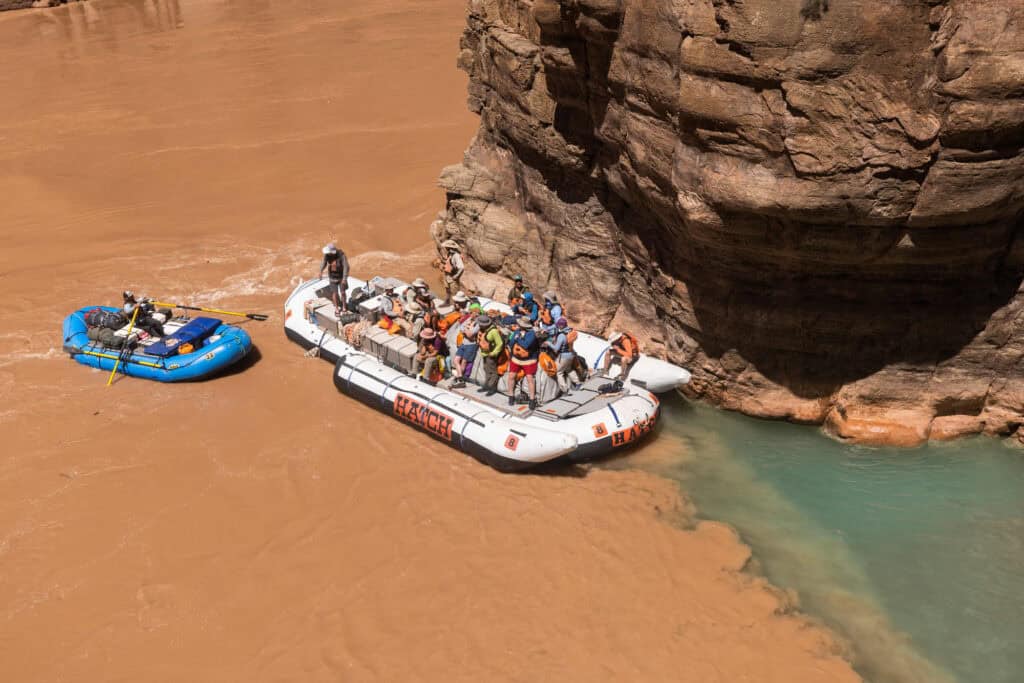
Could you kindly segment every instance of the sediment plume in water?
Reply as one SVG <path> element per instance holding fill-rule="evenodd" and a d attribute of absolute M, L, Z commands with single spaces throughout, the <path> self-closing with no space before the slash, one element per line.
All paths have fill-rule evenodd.
<path fill-rule="evenodd" d="M 434 184 L 438 170 L 462 150 L 476 125 L 463 106 L 465 80 L 453 67 L 464 7 L 458 0 L 391 0 L 369 3 L 256 3 L 97 1 L 0 19 L 0 58 L 13 68 L 0 69 L 0 184 L 6 191 L 0 206 L 0 350 L 10 362 L 0 368 L 3 413 L 0 432 L 0 677 L 4 680 L 249 680 L 562 679 L 833 681 L 856 679 L 831 635 L 784 611 L 774 589 L 740 571 L 749 554 L 728 529 L 709 523 L 681 531 L 683 503 L 673 485 L 646 474 L 570 469 L 546 476 L 503 476 L 335 392 L 327 363 L 307 358 L 284 338 L 277 315 L 295 279 L 315 273 L 322 242 L 335 238 L 354 257 L 358 276 L 384 266 L 404 278 L 426 269 L 426 225 L 444 200 Z M 151 296 L 272 314 L 269 323 L 244 322 L 258 349 L 246 363 L 216 380 L 178 386 L 123 379 L 105 389 L 105 377 L 57 355 L 61 318 L 77 306 L 115 301 L 126 287 Z"/>

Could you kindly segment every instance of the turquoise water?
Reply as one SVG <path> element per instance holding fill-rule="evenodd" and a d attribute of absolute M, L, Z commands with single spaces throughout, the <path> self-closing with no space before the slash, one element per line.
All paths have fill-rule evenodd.
<path fill-rule="evenodd" d="M 912 681 L 1007 682 L 1024 680 L 1024 451 L 984 437 L 912 450 L 869 449 L 847 446 L 828 439 L 813 428 L 751 419 L 674 399 L 666 402 L 662 431 L 650 445 L 608 466 L 642 468 L 677 480 L 704 517 L 729 522 L 753 549 L 760 570 L 776 585 L 797 590 L 802 610 L 826 622 L 849 641 L 857 670 L 878 683 Z"/>

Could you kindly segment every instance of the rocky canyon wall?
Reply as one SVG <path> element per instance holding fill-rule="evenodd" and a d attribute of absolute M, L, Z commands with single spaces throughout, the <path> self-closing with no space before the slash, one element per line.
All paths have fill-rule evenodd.
<path fill-rule="evenodd" d="M 871 443 L 911 444 L 972 433 L 1013 434 L 1024 417 L 1024 291 L 1024 3 L 1017 0 L 471 0 L 458 64 L 470 75 L 469 106 L 481 116 L 480 129 L 461 164 L 444 169 L 440 182 L 448 193 L 447 210 L 432 231 L 465 243 L 476 287 L 494 290 L 512 272 L 522 272 L 535 290 L 556 289 L 569 302 L 571 315 L 592 330 L 631 326 L 664 354 L 694 371 L 691 394 L 752 415 L 824 424 L 839 437 Z"/>

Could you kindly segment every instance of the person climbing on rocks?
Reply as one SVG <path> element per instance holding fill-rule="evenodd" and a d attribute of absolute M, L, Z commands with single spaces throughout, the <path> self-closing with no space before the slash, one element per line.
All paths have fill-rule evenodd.
<path fill-rule="evenodd" d="M 332 241 L 322 248 L 323 257 L 319 273 L 319 278 L 323 278 L 326 270 L 329 281 L 329 289 L 332 301 L 335 306 L 335 313 L 338 317 L 343 312 L 348 312 L 347 297 L 347 288 L 349 273 L 349 264 L 345 253 L 337 247 Z"/>
<path fill-rule="evenodd" d="M 440 245 L 445 252 L 444 258 L 441 262 L 440 266 L 446 291 L 446 303 L 450 303 L 453 292 L 461 290 L 461 277 L 465 268 L 460 245 L 453 240 L 449 239 Z"/>

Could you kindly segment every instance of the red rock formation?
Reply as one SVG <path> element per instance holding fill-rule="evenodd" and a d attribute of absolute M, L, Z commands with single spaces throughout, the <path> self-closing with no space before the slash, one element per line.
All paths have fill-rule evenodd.
<path fill-rule="evenodd" d="M 1009 0 L 471 0 L 459 63 L 470 75 L 469 106 L 481 116 L 481 127 L 462 164 L 445 169 L 440 182 L 448 192 L 447 209 L 434 234 L 464 241 L 482 286 L 497 286 L 497 276 L 521 270 L 536 287 L 558 289 L 590 329 L 627 324 L 644 330 L 651 343 L 695 372 L 690 392 L 724 407 L 759 416 L 825 424 L 840 437 L 870 443 L 912 444 L 970 433 L 1013 434 L 1023 418 L 1024 241 L 1024 2 Z"/>

